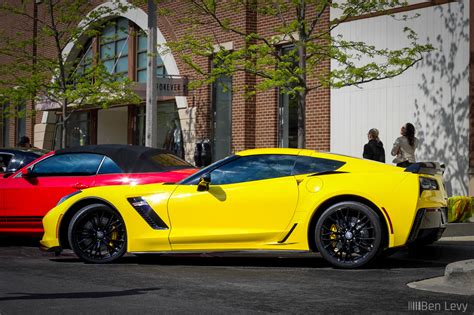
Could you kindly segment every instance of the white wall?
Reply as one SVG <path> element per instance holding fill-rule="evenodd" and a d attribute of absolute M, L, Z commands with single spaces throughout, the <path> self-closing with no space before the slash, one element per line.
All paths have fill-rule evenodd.
<path fill-rule="evenodd" d="M 126 144 L 128 141 L 128 118 L 127 107 L 117 107 L 115 108 L 104 109 L 98 111 L 97 134 L 97 144 Z"/>
<path fill-rule="evenodd" d="M 361 157 L 363 146 L 367 141 L 367 131 L 374 127 L 378 128 L 386 150 L 386 161 L 391 162 L 390 150 L 394 140 L 399 136 L 400 128 L 406 122 L 414 123 L 416 130 L 416 136 L 422 141 L 416 155 L 418 161 L 439 161 L 446 164 L 445 180 L 448 191 L 452 194 L 468 195 L 468 145 L 469 115 L 468 98 L 469 28 L 469 0 L 461 1 L 427 8 L 410 12 L 410 16 L 418 12 L 421 16 L 406 23 L 418 33 L 421 42 L 430 42 L 436 50 L 426 55 L 423 61 L 397 78 L 366 84 L 362 88 L 348 87 L 331 91 L 331 151 Z M 402 47 L 406 41 L 402 31 L 405 22 L 398 21 L 390 17 L 376 17 L 345 23 L 337 28 L 332 35 L 341 34 L 347 39 L 369 42 L 381 48 L 386 47 L 393 48 Z M 334 69 L 337 65 L 334 61 L 331 65 Z"/>

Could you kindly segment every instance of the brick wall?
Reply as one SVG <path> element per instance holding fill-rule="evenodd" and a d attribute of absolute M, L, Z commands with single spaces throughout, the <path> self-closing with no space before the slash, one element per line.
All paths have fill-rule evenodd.
<path fill-rule="evenodd" d="M 249 74 L 239 73 L 233 77 L 232 122 L 232 148 L 234 152 L 249 148 L 260 147 L 278 147 L 278 94 L 276 90 L 259 91 L 255 97 L 249 99 L 243 94 L 245 86 L 253 84 L 261 79 Z M 330 128 L 330 94 L 328 89 L 321 89 L 308 94 L 306 114 L 307 119 L 306 138 L 307 147 L 312 149 L 329 150 Z M 248 10 L 226 10 L 218 13 L 222 17 L 228 18 L 232 24 L 248 32 L 257 32 L 266 37 L 278 35 L 274 29 L 280 23 L 279 19 L 259 16 Z M 211 137 L 212 108 L 211 103 L 211 89 L 206 86 L 192 92 L 188 99 L 188 105 L 196 110 L 195 131 L 197 139 Z M 203 35 L 213 36 L 215 43 L 233 42 L 234 47 L 238 48 L 245 44 L 243 39 L 238 35 L 228 32 L 223 32 L 210 21 L 197 30 Z M 158 16 L 158 27 L 167 40 L 172 40 L 182 38 L 186 32 L 174 17 Z M 164 6 L 177 16 L 182 16 L 187 12 L 186 1 L 170 1 L 159 5 Z M 41 112 L 34 117 L 28 117 L 27 122 L 27 135 L 33 138 L 33 124 L 41 121 Z M 196 76 L 194 70 L 187 68 L 176 55 L 175 58 L 181 75 Z M 54 53 L 51 45 L 38 47 L 38 53 L 48 55 Z M 195 57 L 195 61 L 206 70 L 210 67 L 208 59 Z M 7 25 L 17 22 L 7 17 L 0 21 L 0 26 Z M 322 28 L 328 27 L 329 19 L 329 12 L 326 12 L 324 22 L 317 27 Z M 323 71 L 329 69 L 330 63 L 327 61 L 322 63 L 318 71 Z M 103 2 L 104 1 L 91 1 L 91 8 Z M 40 4 L 40 16 L 45 13 Z M 141 7 L 146 13 L 147 9 L 142 3 Z M 310 74 L 308 80 L 314 80 L 314 76 Z M 16 136 L 11 131 L 12 139 Z"/>

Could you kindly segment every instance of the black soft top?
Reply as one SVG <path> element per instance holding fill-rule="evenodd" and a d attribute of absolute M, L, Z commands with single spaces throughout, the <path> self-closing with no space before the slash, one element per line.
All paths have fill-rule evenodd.
<path fill-rule="evenodd" d="M 111 159 L 122 169 L 124 173 L 136 173 L 159 172 L 190 168 L 194 168 L 194 166 L 174 155 L 169 151 L 142 146 L 127 145 L 119 144 L 105 144 L 101 145 L 94 145 L 80 146 L 56 150 L 55 155 L 75 153 L 92 153 L 104 155 Z"/>

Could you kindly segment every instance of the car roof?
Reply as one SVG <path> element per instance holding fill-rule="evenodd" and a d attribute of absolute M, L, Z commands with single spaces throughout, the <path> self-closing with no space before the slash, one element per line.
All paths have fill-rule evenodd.
<path fill-rule="evenodd" d="M 34 155 L 38 157 L 43 155 L 49 152 L 49 151 L 37 148 L 28 148 L 18 147 L 14 147 L 12 148 L 0 148 L 0 152 L 9 153 L 14 154 L 23 153 L 27 155 Z"/>
<path fill-rule="evenodd" d="M 59 155 L 73 153 L 91 153 L 105 155 L 111 159 L 126 173 L 142 173 L 151 172 L 168 171 L 176 168 L 175 166 L 171 167 L 167 167 L 166 165 L 160 165 L 158 161 L 154 161 L 153 157 L 159 154 L 170 154 L 174 156 L 171 152 L 165 150 L 141 146 L 117 144 L 105 144 L 101 145 L 94 145 L 80 146 L 56 150 L 55 155 Z M 193 168 L 192 165 L 182 160 L 183 162 L 188 164 L 184 168 Z M 180 159 L 179 157 L 175 156 L 176 159 Z"/>
<path fill-rule="evenodd" d="M 285 148 L 262 148 L 258 149 L 251 149 L 243 151 L 238 152 L 237 155 L 244 156 L 252 155 L 273 154 L 279 154 L 298 155 L 302 155 L 311 156 L 316 151 L 312 150 L 305 149 Z"/>

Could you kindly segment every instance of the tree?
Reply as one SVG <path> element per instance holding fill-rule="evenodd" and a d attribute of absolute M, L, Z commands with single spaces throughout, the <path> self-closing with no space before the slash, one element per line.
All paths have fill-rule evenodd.
<path fill-rule="evenodd" d="M 97 56 L 93 56 L 91 41 L 108 23 L 105 17 L 124 12 L 130 8 L 121 1 L 116 1 L 113 6 L 102 6 L 91 12 L 91 1 L 79 0 L 46 0 L 38 4 L 34 0 L 26 1 L 3 1 L 0 5 L 0 14 L 12 16 L 26 22 L 17 29 L 9 30 L 4 29 L 0 33 L 0 56 L 4 62 L 0 66 L 0 96 L 14 106 L 29 100 L 36 102 L 47 102 L 61 110 L 59 124 L 61 128 L 61 147 L 66 147 L 66 125 L 73 112 L 86 106 L 92 106 L 105 108 L 113 104 L 122 104 L 139 102 L 138 96 L 133 92 L 131 82 L 107 69 Z M 71 52 L 67 57 L 65 52 L 71 48 Z"/>
<path fill-rule="evenodd" d="M 394 0 L 354 0 L 346 1 L 324 0 L 182 0 L 187 2 L 189 10 L 184 17 L 175 17 L 187 30 L 184 36 L 178 40 L 169 42 L 166 48 L 172 51 L 199 75 L 193 83 L 197 86 L 211 83 L 221 76 L 230 76 L 240 71 L 255 75 L 260 78 L 255 85 L 246 87 L 247 94 L 252 95 L 258 90 L 272 89 L 277 88 L 281 92 L 297 99 L 298 107 L 298 147 L 302 149 L 305 145 L 305 121 L 306 99 L 309 92 L 321 88 L 339 88 L 394 77 L 401 74 L 422 59 L 424 53 L 432 49 L 431 45 L 419 44 L 416 32 L 407 27 L 403 28 L 409 45 L 400 49 L 377 48 L 365 42 L 348 40 L 337 34 L 337 28 L 342 23 L 356 17 L 368 14 L 389 14 L 391 9 L 407 5 L 406 1 Z M 253 14 L 257 20 L 264 19 L 274 21 L 276 25 L 272 30 L 272 35 L 263 35 L 254 30 L 244 29 L 238 26 L 239 22 L 228 17 L 230 12 L 245 12 Z M 200 31 L 201 27 L 217 28 L 243 40 L 244 44 L 229 51 L 222 47 L 216 51 L 216 37 L 203 35 Z M 198 64 L 196 57 L 213 58 L 215 66 L 209 71 Z M 336 61 L 342 66 L 326 71 L 318 70 L 318 65 L 331 59 Z M 337 17 L 329 18 L 329 9 L 339 13 Z M 281 44 L 291 47 L 282 55 Z M 163 9 L 161 14 L 174 14 Z M 402 21 L 413 17 L 403 16 Z"/>

